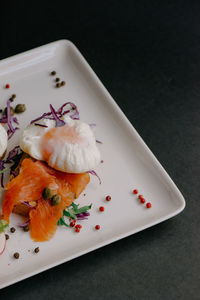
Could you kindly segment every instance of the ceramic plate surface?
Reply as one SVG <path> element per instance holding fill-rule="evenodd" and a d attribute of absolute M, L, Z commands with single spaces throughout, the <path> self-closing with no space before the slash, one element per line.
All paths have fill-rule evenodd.
<path fill-rule="evenodd" d="M 78 235 L 71 229 L 59 227 L 53 239 L 48 242 L 36 243 L 31 240 L 29 233 L 25 233 L 16 226 L 21 222 L 20 216 L 12 215 L 10 224 L 18 228 L 14 234 L 9 233 L 10 238 L 7 242 L 6 250 L 0 257 L 0 288 L 4 287 L 70 260 L 81 255 L 149 227 L 174 216 L 183 210 L 185 203 L 182 195 L 166 172 L 148 148 L 120 109 L 77 49 L 70 41 L 61 40 L 0 61 L 0 91 L 1 107 L 5 107 L 7 100 L 14 92 L 17 96 L 16 103 L 26 103 L 27 111 L 19 116 L 20 130 L 14 135 L 10 141 L 8 150 L 19 144 L 20 131 L 34 118 L 49 110 L 50 102 L 56 108 L 68 101 L 74 102 L 78 107 L 81 119 L 89 123 L 96 123 L 95 134 L 97 139 L 103 142 L 99 147 L 103 161 L 96 170 L 102 181 L 101 186 L 96 177 L 92 177 L 90 182 L 85 191 L 86 195 L 82 194 L 76 202 L 85 205 L 93 203 L 91 214 L 88 220 L 79 222 L 84 226 Z M 131 193 L 134 188 L 138 189 L 146 199 L 152 203 L 152 208 L 148 209 L 137 200 L 137 196 Z M 50 75 L 51 70 L 56 70 L 57 76 L 66 81 L 66 85 L 60 88 L 55 88 L 55 77 Z M 17 260 L 13 258 L 13 253 L 17 251 L 21 257 Z M 112 199 L 109 203 L 105 201 L 105 195 L 111 195 Z M 102 228 L 97 231 L 93 227 L 98 223 Z M 102 205 L 106 208 L 102 214 L 98 209 Z M 32 251 L 39 246 L 41 251 L 37 254 Z M 7 82 L 11 85 L 9 89 L 3 88 Z"/>

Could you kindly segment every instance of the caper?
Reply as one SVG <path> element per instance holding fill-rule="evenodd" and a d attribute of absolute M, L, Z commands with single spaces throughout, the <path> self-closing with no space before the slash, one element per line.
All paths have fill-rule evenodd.
<path fill-rule="evenodd" d="M 42 193 L 42 197 L 46 200 L 47 200 L 53 197 L 53 192 L 49 187 L 45 187 Z"/>
<path fill-rule="evenodd" d="M 10 112 L 12 116 L 14 115 L 15 111 L 13 107 L 10 107 Z M 7 106 L 4 110 L 4 113 L 7 117 Z"/>
<path fill-rule="evenodd" d="M 57 194 L 58 195 L 54 195 L 51 199 L 51 205 L 54 206 L 58 205 L 59 204 L 61 200 L 61 196 Z"/>
<path fill-rule="evenodd" d="M 17 104 L 15 108 L 15 113 L 21 113 L 25 111 L 26 111 L 26 107 L 25 104 Z"/>

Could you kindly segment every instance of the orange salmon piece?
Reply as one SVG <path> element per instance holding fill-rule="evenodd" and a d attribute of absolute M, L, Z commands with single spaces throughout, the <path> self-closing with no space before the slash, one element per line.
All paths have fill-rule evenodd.
<path fill-rule="evenodd" d="M 28 202 L 32 201 L 36 201 L 37 203 L 36 209 L 30 209 L 29 212 L 31 237 L 36 241 L 46 241 L 53 237 L 56 230 L 58 221 L 63 214 L 63 210 L 70 205 L 74 200 L 74 198 L 79 196 L 89 182 L 90 181 L 90 177 L 88 173 L 76 174 L 71 174 L 58 171 L 51 168 L 44 163 L 39 161 L 35 161 L 26 158 L 23 161 L 21 166 L 19 175 L 10 181 L 6 186 L 6 192 L 2 209 L 3 217 L 5 220 L 9 221 L 9 217 L 15 205 L 22 203 L 24 201 Z M 47 186 L 53 190 L 54 194 L 59 194 L 61 197 L 61 201 L 57 206 L 52 206 L 50 200 L 44 200 L 42 197 L 42 193 L 45 187 Z"/>

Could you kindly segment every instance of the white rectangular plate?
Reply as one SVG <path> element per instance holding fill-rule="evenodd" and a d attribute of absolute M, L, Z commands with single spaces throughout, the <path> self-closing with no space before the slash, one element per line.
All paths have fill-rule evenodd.
<path fill-rule="evenodd" d="M 149 227 L 174 216 L 183 210 L 185 202 L 181 194 L 166 172 L 148 148 L 77 49 L 70 41 L 62 40 L 32 50 L 1 61 L 0 66 L 0 91 L 1 107 L 5 106 L 7 100 L 13 93 L 17 94 L 16 103 L 25 103 L 28 110 L 19 117 L 21 131 L 34 118 L 49 110 L 50 102 L 56 109 L 65 102 L 72 101 L 77 105 L 80 112 L 81 120 L 97 124 L 95 131 L 96 138 L 104 142 L 99 147 L 104 161 L 96 170 L 103 182 L 100 186 L 96 177 L 92 177 L 86 191 L 86 196 L 81 195 L 76 202 L 84 205 L 93 203 L 91 215 L 87 221 L 81 221 L 83 228 L 79 234 L 68 228 L 59 227 L 54 238 L 48 242 L 40 243 L 34 243 L 30 238 L 29 233 L 25 233 L 18 228 L 14 234 L 9 234 L 10 238 L 7 242 L 6 250 L 0 258 L 0 288 L 4 287 L 43 271 L 110 243 Z M 152 208 L 148 209 L 137 200 L 137 196 L 131 193 L 135 187 L 145 198 L 152 203 Z M 57 76 L 66 81 L 66 86 L 59 88 L 55 88 L 55 78 L 49 74 L 53 70 L 57 70 Z M 11 139 L 8 150 L 19 143 L 19 130 Z M 11 224 L 17 228 L 17 224 L 21 221 L 20 217 L 12 215 Z M 17 260 L 13 258 L 13 253 L 17 251 L 21 257 Z M 111 202 L 106 202 L 104 197 L 109 194 L 112 198 Z M 33 251 L 38 245 L 41 251 L 35 255 Z M 98 209 L 102 205 L 106 208 L 102 214 Z M 102 228 L 98 231 L 93 228 L 97 223 Z M 11 85 L 9 89 L 3 88 L 7 82 Z"/>

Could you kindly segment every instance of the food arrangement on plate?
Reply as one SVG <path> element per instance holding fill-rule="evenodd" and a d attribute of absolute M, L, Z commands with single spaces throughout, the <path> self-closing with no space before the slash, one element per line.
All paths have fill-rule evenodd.
<path fill-rule="evenodd" d="M 64 103 L 61 107 L 56 110 L 51 104 L 49 105 L 50 111 L 43 114 L 28 124 L 21 134 L 19 144 L 6 155 L 5 152 L 9 141 L 17 129 L 13 124 L 19 125 L 18 119 L 16 118 L 15 113 L 21 113 L 25 111 L 25 107 L 22 103 L 14 108 L 10 105 L 14 102 L 16 95 L 13 95 L 7 102 L 6 108 L 2 112 L 2 116 L 0 120 L 0 151 L 1 159 L 0 163 L 1 185 L 5 188 L 5 192 L 0 219 L 0 254 L 2 254 L 5 248 L 6 240 L 4 232 L 9 225 L 10 214 L 13 213 L 23 216 L 24 220 L 24 224 L 18 224 L 26 231 L 30 231 L 31 238 L 36 242 L 48 241 L 54 236 L 58 226 L 63 225 L 67 227 L 75 227 L 75 231 L 79 232 L 82 226 L 76 223 L 77 220 L 84 220 L 91 214 L 88 212 L 91 208 L 92 204 L 80 207 L 74 202 L 84 190 L 90 181 L 90 174 L 96 175 L 100 179 L 94 170 L 101 162 L 100 152 L 97 146 L 98 140 L 96 140 L 92 127 L 96 124 L 90 124 L 80 121 L 79 112 L 75 104 L 71 102 Z M 4 172 L 10 170 L 10 175 L 9 182 L 4 186 Z M 20 255 L 14 255 L 16 259 Z"/>

